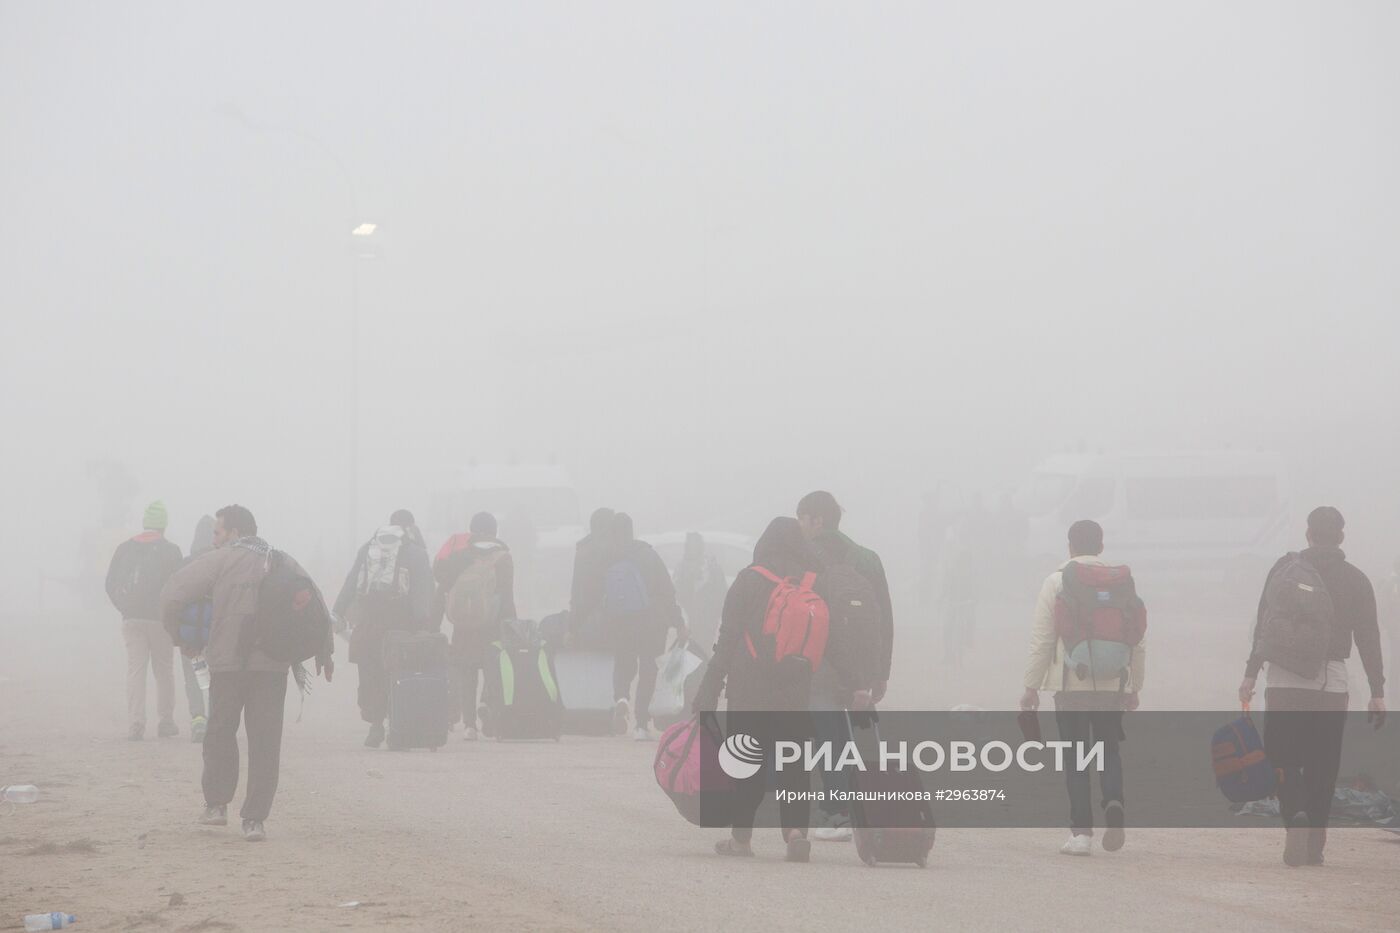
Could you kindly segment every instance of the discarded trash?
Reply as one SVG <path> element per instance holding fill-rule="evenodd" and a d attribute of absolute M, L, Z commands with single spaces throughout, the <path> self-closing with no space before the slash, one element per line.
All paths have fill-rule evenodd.
<path fill-rule="evenodd" d="M 349 901 L 337 905 L 341 908 L 357 908 L 361 906 L 361 902 L 357 901 Z"/>
<path fill-rule="evenodd" d="M 39 794 L 39 789 L 34 785 L 13 785 L 4 787 L 0 794 L 0 798 L 7 802 L 17 804 L 29 804 L 37 801 Z"/>
<path fill-rule="evenodd" d="M 76 922 L 75 916 L 57 912 L 46 914 L 39 914 L 27 915 L 24 919 L 25 933 L 39 933 L 43 931 L 62 929 Z"/>
<path fill-rule="evenodd" d="M 1400 808 L 1396 808 L 1396 802 L 1383 793 L 1360 790 L 1338 786 L 1334 791 L 1331 818 L 1334 825 L 1344 823 L 1364 825 L 1374 825 L 1386 828 L 1400 825 Z M 1279 817 L 1279 804 L 1276 797 L 1248 803 L 1235 812 L 1240 816 Z"/>

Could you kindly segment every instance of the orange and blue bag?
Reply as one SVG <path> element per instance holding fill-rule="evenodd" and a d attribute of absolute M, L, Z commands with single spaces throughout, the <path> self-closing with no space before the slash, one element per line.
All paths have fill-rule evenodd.
<path fill-rule="evenodd" d="M 1217 785 L 1226 798 L 1233 803 L 1245 803 L 1270 797 L 1275 793 L 1277 781 L 1275 770 L 1267 759 L 1263 742 L 1246 705 L 1242 716 L 1215 732 L 1212 743 L 1212 761 Z"/>

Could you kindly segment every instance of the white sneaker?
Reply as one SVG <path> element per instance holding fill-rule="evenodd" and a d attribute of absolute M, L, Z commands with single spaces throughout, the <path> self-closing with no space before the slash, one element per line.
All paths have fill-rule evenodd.
<path fill-rule="evenodd" d="M 628 724 L 630 719 L 630 704 L 626 698 L 621 698 L 616 701 L 613 715 L 612 726 L 612 734 L 617 735 L 624 735 L 627 731 Z"/>
<path fill-rule="evenodd" d="M 829 842 L 850 842 L 853 837 L 853 830 L 848 826 L 827 826 L 813 829 L 809 834 L 814 841 Z"/>
<path fill-rule="evenodd" d="M 1072 835 L 1068 841 L 1059 849 L 1060 854 L 1075 856 L 1090 856 L 1092 846 L 1092 837 L 1087 835 Z"/>
<path fill-rule="evenodd" d="M 652 741 L 653 738 L 648 728 L 644 726 L 637 726 L 633 732 L 633 738 L 637 741 Z"/>

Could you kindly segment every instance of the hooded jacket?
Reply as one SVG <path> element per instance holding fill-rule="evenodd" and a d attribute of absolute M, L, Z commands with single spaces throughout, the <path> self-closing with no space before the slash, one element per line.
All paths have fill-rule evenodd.
<path fill-rule="evenodd" d="M 783 517 L 772 520 L 755 547 L 752 564 L 737 575 L 726 596 L 713 653 L 694 704 L 695 711 L 715 710 L 722 690 L 728 695 L 728 708 L 732 710 L 758 710 L 774 708 L 774 685 L 766 681 L 767 668 L 750 662 L 744 635 L 761 630 L 775 584 L 752 568 L 761 567 L 782 578 L 799 578 L 809 572 L 819 573 L 821 562 L 814 549 L 806 540 L 796 519 Z M 813 590 L 826 598 L 819 574 Z M 806 710 L 807 702 L 791 708 Z"/>
<path fill-rule="evenodd" d="M 265 573 L 270 548 L 262 538 L 246 536 L 229 545 L 203 552 L 175 571 L 160 594 L 161 620 L 178 645 L 181 609 L 186 605 L 205 599 L 212 599 L 212 623 L 204 655 L 211 672 L 250 671 L 285 672 L 290 665 L 272 659 L 253 648 L 245 658 L 242 651 L 245 634 L 257 611 L 259 588 Z M 333 644 L 328 630 L 326 643 L 316 660 L 323 662 L 332 656 Z M 298 573 L 310 577 L 291 557 L 284 555 Z"/>
<path fill-rule="evenodd" d="M 1344 553 L 1339 547 L 1307 547 L 1299 554 L 1315 568 L 1322 579 L 1333 602 L 1335 613 L 1335 626 L 1331 634 L 1327 659 L 1331 661 L 1343 661 L 1350 656 L 1353 640 L 1356 644 L 1373 698 L 1384 697 L 1384 673 L 1375 594 L 1371 582 L 1362 571 L 1346 561 Z M 1245 677 L 1256 678 L 1264 662 L 1258 651 L 1258 631 L 1267 606 L 1261 594 L 1256 620 L 1253 647 L 1246 666 Z M 1267 593 L 1269 580 L 1290 558 L 1285 554 L 1270 571 L 1263 591 Z"/>

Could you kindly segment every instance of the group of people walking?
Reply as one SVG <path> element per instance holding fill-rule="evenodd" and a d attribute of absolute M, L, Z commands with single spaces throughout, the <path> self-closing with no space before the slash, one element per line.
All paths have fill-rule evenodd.
<path fill-rule="evenodd" d="M 755 546 L 752 563 L 729 586 L 700 539 L 689 540 L 674 578 L 654 548 L 637 538 L 629 515 L 599 508 L 576 549 L 565 643 L 612 653 L 613 732 L 651 739 L 649 711 L 668 631 L 687 639 L 689 620 L 717 613 L 717 633 L 692 705 L 696 713 L 717 710 L 725 696 L 729 711 L 871 711 L 884 700 L 889 685 L 895 628 L 889 586 L 880 557 L 841 531 L 842 509 L 831 492 L 816 491 L 800 499 L 794 515 L 773 518 Z M 189 558 L 165 538 L 168 512 L 158 501 L 144 512 L 142 532 L 118 547 L 107 574 L 107 593 L 123 617 L 131 740 L 145 736 L 145 671 L 149 665 L 157 683 L 157 735 L 175 736 L 172 654 L 181 649 L 194 739 L 204 742 L 203 824 L 224 825 L 239 777 L 238 725 L 244 721 L 249 744 L 247 794 L 241 813 L 245 837 L 260 841 L 276 788 L 289 664 L 261 652 L 250 632 L 273 553 L 248 508 L 230 504 L 202 522 Z M 1321 507 L 1308 515 L 1305 549 L 1283 556 L 1266 578 L 1239 700 L 1248 705 L 1264 672 L 1266 710 L 1334 713 L 1321 717 L 1268 716 L 1264 739 L 1269 758 L 1284 775 L 1279 791 L 1288 865 L 1321 864 L 1348 703 L 1346 661 L 1356 646 L 1371 694 L 1367 709 L 1378 726 L 1385 715 L 1383 664 L 1374 590 L 1364 574 L 1344 558 L 1344 519 L 1335 508 Z M 347 636 L 359 676 L 357 697 L 370 748 L 384 744 L 391 682 L 383 645 L 392 631 L 435 632 L 451 622 L 452 713 L 468 741 L 492 730 L 489 697 L 478 695 L 489 647 L 515 614 L 513 557 L 490 512 L 474 515 L 467 531 L 450 537 L 432 559 L 410 512 L 400 509 L 360 548 L 329 615 Z M 1146 609 L 1128 569 L 1105 560 L 1104 531 L 1086 519 L 1067 529 L 1068 560 L 1046 578 L 1034 609 L 1021 710 L 1038 710 L 1041 692 L 1052 692 L 1061 739 L 1104 742 L 1100 784 L 1104 850 L 1121 848 L 1127 823 L 1121 754 L 1123 713 L 1137 708 L 1146 673 Z M 840 794 L 826 794 L 815 827 L 804 794 L 787 794 L 779 807 L 787 859 L 808 861 L 812 840 L 851 839 L 851 815 Z M 1327 597 L 1313 620 L 1324 627 L 1317 672 L 1299 674 L 1295 647 L 1281 640 L 1283 599 L 1295 589 Z M 1088 771 L 1068 770 L 1070 836 L 1061 853 L 1090 855 L 1096 821 Z M 714 847 L 721 856 L 752 856 L 753 819 L 768 788 L 758 781 L 735 811 L 730 836 Z M 775 613 L 793 605 L 822 620 L 819 646 L 775 643 Z M 849 740 L 850 717 L 821 716 L 822 740 Z M 334 676 L 330 626 L 314 654 L 316 673 Z M 804 772 L 789 768 L 783 780 L 799 791 Z M 831 789 L 840 789 L 840 771 L 821 773 Z M 305 575 L 290 557 L 280 555 L 294 574 Z"/>

